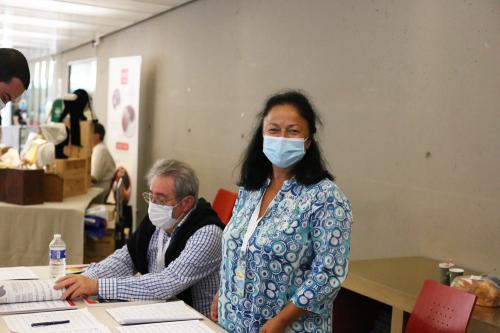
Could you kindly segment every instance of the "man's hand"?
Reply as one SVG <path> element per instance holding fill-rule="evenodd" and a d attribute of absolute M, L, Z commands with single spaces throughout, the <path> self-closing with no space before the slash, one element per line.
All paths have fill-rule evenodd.
<path fill-rule="evenodd" d="M 63 294 L 61 299 L 75 299 L 79 297 L 83 297 L 90 296 L 98 294 L 98 281 L 81 275 L 67 275 L 57 280 L 54 286 L 54 289 L 66 289 Z"/>

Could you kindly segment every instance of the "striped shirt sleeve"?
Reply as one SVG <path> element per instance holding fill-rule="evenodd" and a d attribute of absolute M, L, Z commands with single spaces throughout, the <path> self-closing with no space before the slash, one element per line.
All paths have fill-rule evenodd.
<path fill-rule="evenodd" d="M 82 275 L 86 276 L 93 279 L 126 276 L 134 275 L 134 266 L 126 245 L 121 248 L 115 251 L 114 253 L 98 263 L 92 263 Z"/>
<path fill-rule="evenodd" d="M 171 298 L 219 269 L 221 258 L 221 240 L 222 230 L 213 224 L 202 228 L 195 232 L 189 239 L 184 249 L 179 256 L 160 272 L 141 275 L 137 276 L 119 277 L 113 277 L 99 276 L 98 284 L 99 286 L 99 296 L 103 298 L 114 299 L 134 300 L 165 299 Z M 156 254 L 155 246 L 148 247 L 148 261 L 150 264 L 150 271 L 155 272 L 154 266 Z"/>

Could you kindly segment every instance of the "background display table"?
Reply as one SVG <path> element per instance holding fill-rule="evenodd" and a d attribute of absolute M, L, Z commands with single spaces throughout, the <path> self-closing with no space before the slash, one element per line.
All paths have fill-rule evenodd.
<path fill-rule="evenodd" d="M 21 206 L 0 202 L 0 266 L 31 266 L 48 264 L 48 246 L 54 234 L 60 233 L 67 246 L 67 264 L 82 264 L 84 256 L 84 217 L 85 211 L 91 201 L 103 191 L 99 188 L 91 187 L 86 194 L 67 198 L 62 202 L 54 202 L 37 205 Z"/>

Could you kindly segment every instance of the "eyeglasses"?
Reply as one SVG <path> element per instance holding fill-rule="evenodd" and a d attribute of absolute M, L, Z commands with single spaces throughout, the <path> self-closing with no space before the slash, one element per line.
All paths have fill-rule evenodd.
<path fill-rule="evenodd" d="M 169 206 L 169 204 L 167 204 L 173 200 L 173 199 L 168 200 L 162 195 L 157 195 L 150 192 L 144 192 L 143 191 L 142 196 L 146 203 L 148 203 L 152 202 L 158 205 L 167 206 Z"/>

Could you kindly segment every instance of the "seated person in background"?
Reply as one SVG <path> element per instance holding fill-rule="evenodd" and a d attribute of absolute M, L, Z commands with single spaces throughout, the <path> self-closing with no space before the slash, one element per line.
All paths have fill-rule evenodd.
<path fill-rule="evenodd" d="M 93 295 L 108 299 L 142 300 L 159 299 L 165 300 L 176 296 L 202 313 L 208 316 L 212 294 L 216 292 L 219 281 L 219 267 L 221 260 L 221 240 L 223 225 L 215 212 L 203 198 L 197 199 L 199 182 L 194 172 L 187 164 L 174 160 L 158 160 L 148 173 L 149 192 L 144 193 L 144 198 L 149 204 L 148 213 L 139 227 L 132 235 L 127 244 L 99 263 L 90 265 L 86 272 L 81 275 L 67 275 L 56 282 L 54 289 L 66 288 L 62 298 L 74 298 Z M 134 276 L 137 271 L 143 275 Z"/>
<path fill-rule="evenodd" d="M 109 189 L 109 185 L 113 178 L 116 166 L 113 158 L 103 141 L 105 136 L 105 129 L 103 125 L 95 122 L 94 127 L 93 146 L 91 160 L 91 176 L 92 184 L 103 189 L 104 191 L 95 202 L 101 203 L 105 203 L 106 198 L 106 194 Z"/>
<path fill-rule="evenodd" d="M 109 191 L 113 196 L 116 207 L 116 213 L 117 215 L 115 229 L 115 249 L 121 248 L 128 237 L 129 233 L 132 228 L 132 210 L 129 204 L 132 188 L 129 175 L 124 167 L 120 166 L 115 172 Z M 105 196 L 108 198 L 109 194 Z"/>

